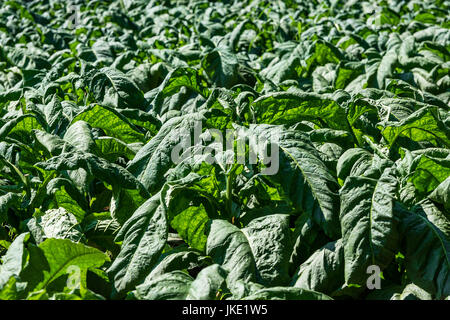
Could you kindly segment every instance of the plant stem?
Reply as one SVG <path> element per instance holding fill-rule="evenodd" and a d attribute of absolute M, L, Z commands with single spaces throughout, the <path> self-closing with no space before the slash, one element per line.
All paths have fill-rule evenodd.
<path fill-rule="evenodd" d="M 226 209 L 231 218 L 233 214 L 232 211 L 232 192 L 234 173 L 234 169 L 232 169 L 227 176 L 226 187 Z"/>

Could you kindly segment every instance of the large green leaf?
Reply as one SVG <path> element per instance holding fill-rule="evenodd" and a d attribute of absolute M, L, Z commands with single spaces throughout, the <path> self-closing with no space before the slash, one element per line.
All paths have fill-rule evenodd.
<path fill-rule="evenodd" d="M 108 270 L 108 274 L 113 278 L 115 290 L 120 294 L 124 293 L 132 288 L 146 277 L 156 262 L 166 243 L 168 231 L 166 213 L 160 202 L 160 194 L 157 194 L 145 202 L 135 211 L 131 217 L 122 227 L 116 238 L 117 241 L 122 241 L 121 251 Z"/>
<path fill-rule="evenodd" d="M 220 87 L 224 87 L 229 88 L 233 86 L 237 82 L 238 78 L 238 62 L 237 58 L 230 48 L 225 46 L 219 46 L 214 50 L 210 52 L 205 55 L 202 61 L 202 66 L 205 70 L 208 76 L 211 80 L 213 84 Z"/>
<path fill-rule="evenodd" d="M 29 255 L 25 245 L 29 238 L 29 233 L 22 233 L 12 242 L 7 252 L 2 258 L 2 263 L 0 266 L 0 288 L 3 288 L 8 282 L 10 278 L 14 276 L 18 277 L 22 271 L 25 265 Z"/>
<path fill-rule="evenodd" d="M 177 270 L 169 273 L 164 274 L 141 284 L 136 287 L 136 298 L 144 300 L 181 300 L 186 299 L 190 289 L 190 287 L 194 279 L 186 273 Z"/>
<path fill-rule="evenodd" d="M 263 283 L 274 285 L 285 283 L 287 279 L 289 255 L 289 231 L 286 216 L 282 215 L 269 215 L 251 221 L 246 228 L 240 229 L 233 225 L 223 220 L 212 220 L 206 248 L 207 254 L 213 258 L 213 261 L 219 264 L 228 272 L 227 281 L 232 283 L 238 280 L 253 281 L 257 279 Z"/>
<path fill-rule="evenodd" d="M 137 86 L 121 72 L 119 70 L 108 67 L 105 67 L 99 70 L 96 70 L 86 76 L 89 83 L 89 88 L 98 103 L 115 108 L 132 108 L 145 110 L 146 106 L 146 101 L 143 94 Z"/>
<path fill-rule="evenodd" d="M 186 116 L 176 117 L 168 120 L 161 128 L 156 136 L 151 139 L 148 143 L 137 152 L 133 160 L 128 163 L 127 170 L 133 174 L 147 189 L 150 192 L 156 192 L 164 183 L 164 175 L 170 167 L 175 164 L 172 159 L 172 150 L 181 142 L 185 132 L 191 133 L 196 125 L 203 119 L 202 114 L 191 114 Z"/>
<path fill-rule="evenodd" d="M 436 147 L 443 146 L 450 147 L 450 129 L 444 124 L 440 118 L 438 107 L 425 107 L 416 111 L 406 118 L 398 122 L 390 123 L 385 124 L 382 134 L 391 146 L 401 137 L 405 137 L 418 142 L 425 141 L 433 143 Z"/>
<path fill-rule="evenodd" d="M 87 172 L 91 177 L 95 177 L 108 183 L 114 186 L 130 189 L 136 189 L 143 190 L 140 183 L 129 171 L 118 165 L 107 161 L 93 154 L 87 152 L 83 153 L 79 151 L 74 151 L 69 153 L 67 152 L 43 162 L 36 163 L 36 165 L 47 170 L 76 170 L 81 168 L 87 171 Z"/>
<path fill-rule="evenodd" d="M 180 246 L 168 251 L 164 253 L 160 256 L 159 260 L 151 271 L 146 278 L 151 280 L 163 274 L 171 272 L 180 269 L 184 269 L 189 270 L 202 267 L 210 264 L 211 260 L 209 257 L 203 256 L 195 249 L 191 249 L 186 246 Z"/>
<path fill-rule="evenodd" d="M 429 195 L 429 198 L 438 203 L 444 206 L 445 210 L 450 213 L 450 177 L 448 177 L 448 178 L 438 185 L 434 191 Z"/>
<path fill-rule="evenodd" d="M 91 128 L 87 122 L 83 121 L 78 121 L 71 125 L 67 130 L 64 136 L 64 140 L 69 143 L 77 149 L 81 151 L 93 153 L 95 154 L 97 150 L 91 130 Z"/>
<path fill-rule="evenodd" d="M 222 296 L 221 295 L 227 291 L 226 282 L 227 272 L 217 264 L 212 265 L 202 269 L 190 286 L 189 292 L 186 298 L 188 300 L 215 300 Z"/>
<path fill-rule="evenodd" d="M 95 105 L 91 105 L 79 113 L 72 121 L 73 124 L 81 120 L 85 121 L 95 128 L 100 128 L 109 136 L 117 138 L 126 143 L 143 142 L 145 137 L 143 133 L 139 132 L 135 126 L 128 119 L 112 108 L 105 106 Z"/>
<path fill-rule="evenodd" d="M 348 284 L 364 284 L 367 277 L 367 268 L 371 265 L 375 265 L 382 269 L 386 267 L 392 260 L 397 252 L 399 237 L 393 211 L 397 180 L 390 169 L 386 169 L 378 180 L 362 177 L 355 177 L 351 176 L 347 178 L 344 185 L 340 191 L 341 197 L 341 211 L 340 216 L 343 238 L 345 265 L 345 279 Z"/>
<path fill-rule="evenodd" d="M 173 95 L 179 91 L 181 87 L 185 87 L 196 92 L 201 95 L 206 97 L 208 94 L 208 90 L 203 87 L 201 78 L 197 70 L 190 68 L 177 68 L 170 72 L 166 77 L 159 87 L 157 92 L 152 103 L 153 105 L 153 110 L 158 114 L 160 114 L 162 106 L 164 99 Z"/>
<path fill-rule="evenodd" d="M 278 144 L 279 151 L 278 170 L 275 174 L 266 176 L 267 179 L 279 185 L 283 191 L 292 202 L 293 206 L 309 214 L 315 222 L 321 226 L 328 236 L 336 239 L 340 237 L 340 229 L 338 217 L 339 205 L 339 198 L 338 193 L 339 186 L 335 178 L 320 158 L 319 154 L 312 144 L 308 136 L 304 133 L 292 130 L 285 130 L 279 127 L 264 125 L 260 125 L 252 128 L 251 133 L 256 135 L 260 140 Z"/>
<path fill-rule="evenodd" d="M 339 289 L 344 283 L 344 270 L 345 266 L 344 259 L 344 248 L 341 238 L 340 240 L 329 243 L 322 248 L 313 253 L 307 260 L 299 266 L 296 274 L 293 278 L 292 283 L 294 287 L 307 289 L 330 294 Z"/>
<path fill-rule="evenodd" d="M 27 226 L 36 242 L 38 244 L 49 238 L 68 239 L 77 242 L 83 240 L 84 236 L 79 227 L 78 222 L 75 216 L 63 208 L 49 210 L 42 216 L 33 218 L 27 222 Z"/>
<path fill-rule="evenodd" d="M 450 265 L 450 243 L 448 237 L 427 218 L 423 211 L 412 212 L 402 211 L 401 231 L 404 233 L 404 240 L 406 244 L 406 252 L 405 259 L 407 274 L 416 285 L 431 293 L 435 298 L 440 299 L 444 298 L 450 294 L 450 279 L 449 275 Z"/>
<path fill-rule="evenodd" d="M 48 264 L 48 269 L 43 269 L 43 280 L 36 286 L 35 290 L 46 288 L 50 283 L 67 272 L 68 268 L 73 267 L 79 268 L 80 272 L 85 271 L 89 268 L 101 267 L 106 261 L 109 261 L 109 257 L 104 253 L 99 250 L 79 243 L 75 243 L 70 240 L 64 239 L 47 239 L 38 246 L 40 248 Z"/>
<path fill-rule="evenodd" d="M 315 123 L 320 127 L 328 127 L 334 129 L 340 129 L 344 130 L 348 129 L 347 118 L 345 111 L 339 104 L 332 100 L 316 94 L 303 92 L 299 93 L 280 92 L 266 95 L 259 98 L 252 103 L 256 114 L 256 120 L 258 123 L 279 124 L 286 124 L 290 125 L 295 124 L 303 120 L 309 120 Z"/>

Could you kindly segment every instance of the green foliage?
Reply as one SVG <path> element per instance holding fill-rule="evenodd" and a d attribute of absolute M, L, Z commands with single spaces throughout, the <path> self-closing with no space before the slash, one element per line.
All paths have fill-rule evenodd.
<path fill-rule="evenodd" d="M 325 300 L 332 299 L 449 299 L 450 291 L 450 31 L 448 1 L 429 0 L 291 1 L 116 0 L 40 1 L 11 0 L 0 2 L 0 299 L 58 300 L 63 299 L 193 299 L 197 300 L 260 299 Z M 273 151 L 270 164 L 279 164 L 273 175 L 266 174 L 269 155 L 250 161 L 256 141 L 260 149 Z M 221 148 L 230 142 L 213 140 L 211 132 L 236 139 L 230 146 L 244 155 L 245 162 Z M 379 267 L 381 288 L 370 288 L 370 266 Z M 173 156 L 183 138 L 191 143 L 177 163 Z M 196 133 L 205 144 L 195 145 Z M 239 146 L 241 134 L 250 139 Z"/>

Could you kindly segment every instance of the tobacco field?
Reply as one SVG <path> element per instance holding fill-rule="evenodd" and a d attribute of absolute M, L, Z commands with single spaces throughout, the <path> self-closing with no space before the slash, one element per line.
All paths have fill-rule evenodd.
<path fill-rule="evenodd" d="M 127 299 L 132 300 L 270 300 L 450 300 L 450 2 L 437 0 L 285 0 L 232 0 L 228 1 L 180 0 L 33 0 L 5 0 L 0 2 L 0 299 L 63 300 Z M 194 135 L 197 125 L 201 124 L 201 144 L 192 144 L 178 163 L 172 158 L 186 132 Z M 212 137 L 211 131 L 231 139 L 231 150 Z M 244 161 L 237 160 L 238 139 L 242 139 Z M 252 162 L 249 158 L 255 149 L 266 155 Z M 271 175 L 264 172 L 271 164 L 277 167 Z"/>

